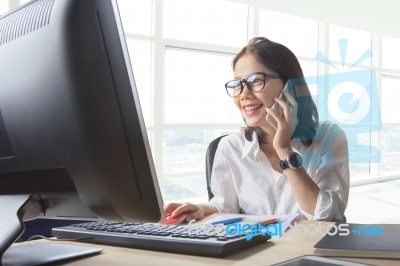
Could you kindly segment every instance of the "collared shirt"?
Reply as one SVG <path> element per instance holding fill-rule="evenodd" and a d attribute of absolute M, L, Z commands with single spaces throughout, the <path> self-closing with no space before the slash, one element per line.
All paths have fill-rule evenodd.
<path fill-rule="evenodd" d="M 310 177 L 320 189 L 314 214 L 308 213 L 301 209 L 295 197 L 291 186 L 286 177 L 285 172 L 281 173 L 274 170 L 265 154 L 260 150 L 257 137 L 254 132 L 252 141 L 246 140 L 243 132 L 232 134 L 221 139 L 215 155 L 211 180 L 211 187 L 214 197 L 210 200 L 210 204 L 216 207 L 219 212 L 240 213 L 259 215 L 273 215 L 302 213 L 299 218 L 313 220 L 336 220 L 341 221 L 345 220 L 344 212 L 347 204 L 349 191 L 349 171 L 347 139 L 342 129 L 335 124 L 328 122 L 322 122 L 317 128 L 315 136 L 311 146 L 307 147 L 298 140 L 291 140 L 291 147 L 301 153 L 303 158 L 303 166 Z"/>

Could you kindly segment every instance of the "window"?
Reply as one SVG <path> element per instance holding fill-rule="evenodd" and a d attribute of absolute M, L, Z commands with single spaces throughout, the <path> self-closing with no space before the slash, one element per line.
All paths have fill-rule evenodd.
<path fill-rule="evenodd" d="M 123 26 L 126 33 L 130 33 L 143 35 L 150 36 L 152 35 L 152 2 L 154 1 L 149 0 L 145 1 L 141 0 L 118 0 L 118 5 L 120 13 L 121 18 L 124 22 Z"/>
<path fill-rule="evenodd" d="M 167 48 L 166 52 L 165 67 L 165 106 L 164 111 L 166 124 L 204 124 L 239 123 L 241 122 L 239 113 L 232 100 L 226 93 L 224 85 L 228 80 L 232 79 L 231 61 L 233 56 L 229 55 Z M 225 108 L 220 108 L 222 104 Z M 193 62 L 188 65 L 187 62 Z"/>
<path fill-rule="evenodd" d="M 8 2 L 7 0 L 0 0 L 0 15 L 6 13 L 8 10 L 9 9 Z"/>
<path fill-rule="evenodd" d="M 384 88 L 382 91 L 382 102 L 384 103 L 381 107 L 381 111 L 383 123 L 388 124 L 399 124 L 399 119 L 398 115 L 400 112 L 400 104 L 399 106 L 400 98 L 400 78 L 396 77 L 383 77 L 382 82 L 382 87 Z"/>
<path fill-rule="evenodd" d="M 350 64 L 350 67 L 361 65 L 371 66 L 371 57 L 369 53 L 368 53 L 371 49 L 371 33 L 366 32 L 353 29 L 345 27 L 334 25 L 330 25 L 329 38 L 329 59 L 332 61 L 338 62 L 339 67 L 343 68 L 345 63 Z M 367 55 L 363 53 L 367 52 Z"/>
<path fill-rule="evenodd" d="M 194 42 L 208 43 L 232 46 L 242 46 L 247 41 L 247 29 L 248 7 L 245 5 L 233 3 L 229 1 L 215 0 L 167 0 L 163 2 L 163 37 L 173 39 L 184 40 Z"/>
<path fill-rule="evenodd" d="M 321 119 L 329 120 L 338 124 L 345 132 L 347 136 L 349 153 L 351 181 L 354 182 L 362 181 L 377 174 L 372 171 L 371 165 L 376 164 L 378 159 L 377 150 L 380 147 L 376 147 L 374 137 L 379 130 L 373 126 L 376 122 L 379 111 L 376 107 L 379 105 L 378 92 L 379 88 L 377 82 L 371 75 L 376 75 L 376 72 L 369 67 L 367 69 L 350 65 L 346 63 L 342 65 L 340 61 L 333 63 L 337 68 L 330 67 L 327 74 L 327 79 L 329 82 L 324 89 L 324 93 L 317 98 L 321 101 L 319 104 Z M 340 46 L 335 43 L 335 48 L 329 47 L 333 50 L 341 50 Z M 332 100 L 332 95 L 336 95 L 336 99 Z M 374 100 L 368 101 L 371 96 Z M 368 97 L 366 100 L 363 96 Z"/>
<path fill-rule="evenodd" d="M 380 165 L 380 169 L 381 173 L 392 174 L 399 174 L 400 172 L 399 166 L 400 160 L 400 126 L 398 116 L 400 109 L 400 77 L 393 77 L 384 76 L 382 79 L 382 102 L 381 111 L 384 127 L 381 136 L 381 143 L 382 161 Z"/>
<path fill-rule="evenodd" d="M 382 67 L 386 69 L 389 69 L 400 70 L 400 39 L 393 38 L 385 36 L 382 36 Z"/>
<path fill-rule="evenodd" d="M 168 200 L 173 200 L 177 197 L 201 201 L 206 201 L 205 155 L 209 143 L 218 136 L 231 133 L 238 130 L 238 125 L 242 123 L 239 112 L 226 92 L 223 84 L 232 78 L 231 61 L 233 55 L 167 47 L 165 51 L 165 70 L 163 119 L 162 142 L 162 152 L 163 196 Z M 233 128 L 220 128 L 222 124 Z M 195 62 L 188 65 L 187 62 Z"/>
<path fill-rule="evenodd" d="M 380 138 L 382 156 L 382 160 L 378 168 L 380 176 L 400 176 L 400 169 L 398 166 L 400 162 L 400 143 L 399 139 L 400 129 L 400 123 L 397 115 L 400 110 L 399 101 L 400 103 L 400 71 L 400 60 L 399 51 L 400 39 L 393 38 L 386 36 L 382 36 L 382 67 L 383 69 L 381 99 L 381 109 L 383 128 Z"/>
<path fill-rule="evenodd" d="M 313 61 L 313 60 L 311 61 L 299 59 L 300 64 L 303 71 L 304 76 L 307 77 L 313 77 L 318 75 L 317 66 L 317 62 Z"/>
<path fill-rule="evenodd" d="M 211 141 L 220 136 L 230 134 L 239 130 L 238 128 L 230 129 L 223 129 L 219 128 L 213 129 L 177 129 L 167 130 L 163 131 L 163 171 L 164 179 L 162 180 L 163 196 L 165 200 L 186 200 L 204 202 L 207 200 L 207 196 L 205 170 L 205 156 L 208 145 Z"/>
<path fill-rule="evenodd" d="M 294 52 L 298 56 L 305 56 L 314 58 L 318 49 L 318 21 L 307 19 L 278 12 L 262 9 L 260 12 L 260 21 L 259 26 L 260 36 L 264 36 L 270 39 L 270 40 L 278 42 L 286 46 Z"/>
<path fill-rule="evenodd" d="M 218 136 L 238 131 L 244 125 L 239 112 L 224 90 L 224 83 L 232 78 L 231 59 L 252 36 L 263 36 L 283 44 L 293 51 L 299 58 L 305 77 L 319 77 L 319 82 L 322 76 L 373 69 L 377 79 L 377 94 L 381 104 L 382 130 L 376 132 L 371 130 L 362 131 L 355 137 L 349 138 L 349 147 L 351 151 L 358 145 L 372 146 L 380 151 L 382 159 L 380 163 L 365 161 L 361 163 L 350 163 L 351 182 L 399 176 L 400 150 L 400 125 L 396 116 L 400 111 L 400 39 L 327 23 L 295 15 L 269 10 L 259 1 L 199 0 L 118 0 L 119 7 L 141 104 L 164 201 L 178 200 L 201 201 L 207 200 L 204 159 L 208 143 Z M 318 91 L 318 83 L 308 84 L 311 92 L 319 107 L 323 121 L 327 102 Z M 27 0 L 0 0 L 0 14 L 8 11 L 9 6 L 24 4 Z M 318 50 L 337 67 L 332 67 L 316 59 Z M 376 51 L 371 58 L 368 50 Z"/>

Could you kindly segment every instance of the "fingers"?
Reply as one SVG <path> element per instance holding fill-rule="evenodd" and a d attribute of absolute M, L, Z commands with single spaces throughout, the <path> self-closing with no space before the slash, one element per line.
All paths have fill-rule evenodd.
<path fill-rule="evenodd" d="M 182 204 L 180 203 L 170 203 L 166 205 L 165 204 L 164 209 L 165 213 L 171 213 Z"/>
<path fill-rule="evenodd" d="M 280 117 L 278 118 L 282 119 L 280 121 L 283 119 L 289 122 L 290 122 L 290 111 L 289 104 L 284 100 L 280 98 L 275 98 L 274 100 L 280 105 L 283 111 L 284 116 L 282 117 L 284 118 Z M 285 91 L 284 93 L 286 93 Z"/>
<path fill-rule="evenodd" d="M 189 221 L 193 219 L 199 219 L 203 217 L 202 214 L 201 210 L 197 205 L 189 203 L 171 203 L 167 205 L 164 207 L 166 213 L 171 213 L 171 217 L 175 217 L 184 212 L 189 214 L 187 219 L 185 220 Z"/>
<path fill-rule="evenodd" d="M 186 217 L 185 221 L 189 223 L 189 222 L 194 221 L 200 220 L 200 219 L 204 217 L 198 212 L 195 212 L 191 214 Z"/>
<path fill-rule="evenodd" d="M 178 215 L 179 214 L 184 212 L 191 213 L 197 211 L 197 206 L 189 203 L 183 203 L 177 208 L 176 208 L 172 214 L 174 216 Z"/>
<path fill-rule="evenodd" d="M 290 111 L 289 106 L 285 100 L 278 98 L 276 98 L 274 99 L 276 103 L 273 106 L 279 105 L 279 109 L 280 109 L 282 113 L 277 113 L 277 108 L 274 109 L 274 107 L 270 108 L 265 108 L 266 112 L 271 116 L 273 117 L 273 118 L 280 127 L 284 126 L 283 125 L 282 123 L 285 121 L 287 121 L 290 125 Z"/>
<path fill-rule="evenodd" d="M 191 213 L 186 217 L 186 221 L 189 222 L 192 220 L 198 220 L 204 217 L 204 211 L 200 208 L 198 207 L 196 211 L 194 211 Z"/>

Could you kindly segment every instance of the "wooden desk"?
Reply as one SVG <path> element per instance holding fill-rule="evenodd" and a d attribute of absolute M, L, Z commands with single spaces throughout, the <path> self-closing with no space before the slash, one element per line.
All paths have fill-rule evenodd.
<path fill-rule="evenodd" d="M 313 246 L 322 236 L 318 234 L 314 236 L 305 236 L 302 234 L 293 235 L 287 234 L 278 239 L 272 239 L 263 244 L 253 247 L 223 258 L 213 258 L 152 251 L 112 246 L 96 245 L 94 246 L 104 248 L 102 254 L 97 255 L 77 260 L 56 264 L 59 265 L 80 265 L 84 266 L 91 265 L 101 266 L 138 265 L 180 265 L 184 266 L 193 265 L 253 265 L 269 265 L 280 262 L 303 255 L 311 255 L 313 252 Z M 344 258 L 340 259 L 355 261 L 375 265 L 400 265 L 400 260 L 391 260 Z M 57 243 L 86 246 L 93 246 L 92 244 L 77 242 L 57 241 Z M 300 221 L 299 224 L 306 224 L 319 223 L 314 221 Z M 321 222 L 328 226 L 329 222 Z M 49 240 L 39 240 L 43 242 Z"/>

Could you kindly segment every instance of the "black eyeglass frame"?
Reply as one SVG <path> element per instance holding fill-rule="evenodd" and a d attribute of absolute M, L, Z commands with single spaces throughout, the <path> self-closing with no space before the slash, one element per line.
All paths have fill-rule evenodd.
<path fill-rule="evenodd" d="M 253 72 L 255 73 L 251 73 L 241 80 L 231 80 L 226 83 L 225 86 L 226 91 L 229 96 L 235 98 L 240 96 L 243 92 L 244 88 L 243 83 L 245 83 L 246 84 L 248 89 L 252 92 L 259 92 L 263 90 L 265 86 L 266 81 L 269 79 L 276 79 L 281 77 L 277 74 L 268 73 L 260 72 Z M 248 78 L 254 75 L 258 75 L 256 74 L 262 74 L 264 77 L 263 82 L 264 80 L 264 83 L 261 89 L 257 90 L 253 90 L 253 87 L 251 83 L 248 83 Z M 228 88 L 228 84 L 233 81 L 238 81 L 240 84 L 240 90 L 239 94 L 234 96 L 229 93 L 229 90 L 235 90 L 232 88 Z"/>

